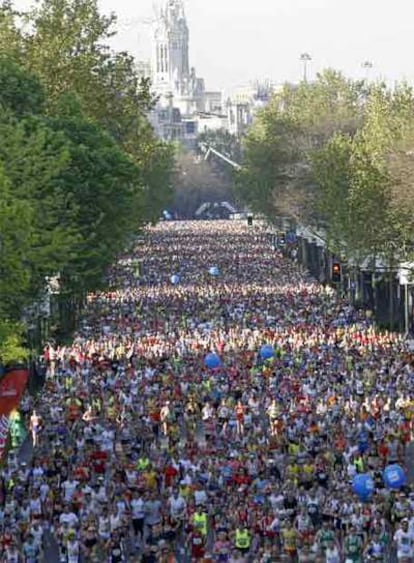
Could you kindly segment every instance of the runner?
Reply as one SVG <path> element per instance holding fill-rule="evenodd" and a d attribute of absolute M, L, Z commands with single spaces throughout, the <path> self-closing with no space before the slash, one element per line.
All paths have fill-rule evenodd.
<path fill-rule="evenodd" d="M 339 556 L 354 562 L 376 557 L 391 563 L 391 547 L 397 549 L 399 561 L 412 560 L 413 497 L 411 484 L 391 493 L 383 484 L 382 471 L 389 462 L 404 464 L 412 435 L 414 377 L 413 358 L 399 335 L 377 331 L 368 317 L 317 283 L 297 266 L 272 248 L 266 229 L 255 229 L 238 222 L 167 222 L 150 228 L 138 241 L 132 255 L 121 257 L 108 276 L 108 291 L 91 295 L 71 346 L 48 346 L 48 381 L 29 419 L 35 448 L 33 461 L 24 467 L 11 458 L 3 469 L 4 492 L 4 527 L 0 557 L 12 559 L 15 543 L 23 561 L 38 561 L 50 531 L 65 561 L 178 561 L 195 560 L 266 562 L 289 560 L 335 563 Z M 363 504 L 352 491 L 352 476 L 368 470 L 375 481 L 375 493 Z M 211 368 L 204 363 L 211 352 L 220 358 Z M 271 357 L 261 357 L 264 344 L 271 348 Z M 141 277 L 134 277 L 135 263 L 141 263 Z M 171 284 L 171 275 L 179 271 L 180 283 Z M 209 275 L 210 267 L 217 265 L 219 276 Z"/>

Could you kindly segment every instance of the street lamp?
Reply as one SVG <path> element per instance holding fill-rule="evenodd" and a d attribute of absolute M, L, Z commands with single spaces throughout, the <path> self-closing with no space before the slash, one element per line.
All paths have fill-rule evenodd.
<path fill-rule="evenodd" d="M 312 58 L 309 53 L 302 53 L 300 56 L 300 61 L 302 62 L 303 66 L 303 80 L 306 84 L 307 80 L 307 67 L 308 63 L 312 60 Z"/>
<path fill-rule="evenodd" d="M 373 67 L 373 63 L 370 61 L 366 60 L 361 65 L 364 70 L 365 68 L 366 77 L 365 75 L 365 80 L 368 81 L 370 72 L 371 71 Z"/>

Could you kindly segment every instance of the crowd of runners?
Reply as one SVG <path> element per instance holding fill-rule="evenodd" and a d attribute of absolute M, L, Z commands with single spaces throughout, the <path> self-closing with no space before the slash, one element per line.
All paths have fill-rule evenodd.
<path fill-rule="evenodd" d="M 312 281 L 301 268 L 272 247 L 265 228 L 249 227 L 243 222 L 215 221 L 207 222 L 166 222 L 149 229 L 137 243 L 133 256 L 124 256 L 110 273 L 108 292 L 91 296 L 78 331 L 70 347 L 47 347 L 48 380 L 30 418 L 34 444 L 33 461 L 20 462 L 18 456 L 11 456 L 2 472 L 1 555 L 3 563 L 51 561 L 54 545 L 62 563 L 180 562 L 265 563 L 284 561 L 301 563 L 412 562 L 414 553 L 414 490 L 408 484 L 398 491 L 389 491 L 383 484 L 382 469 L 390 463 L 399 463 L 410 476 L 407 460 L 412 434 L 414 372 L 412 358 L 399 335 L 377 332 L 368 317 L 335 296 L 335 292 Z M 354 475 L 369 471 L 375 482 L 374 494 L 363 503 L 351 490 Z M 222 365 L 212 370 L 205 366 L 205 358 L 210 352 L 217 353 Z M 266 343 L 274 348 L 274 357 L 265 361 L 259 352 Z"/>

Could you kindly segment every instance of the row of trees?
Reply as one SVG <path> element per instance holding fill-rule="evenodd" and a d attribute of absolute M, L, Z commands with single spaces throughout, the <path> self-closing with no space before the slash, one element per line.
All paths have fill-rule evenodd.
<path fill-rule="evenodd" d="M 328 70 L 318 75 L 314 82 L 301 84 L 296 87 L 286 85 L 261 112 L 244 140 L 243 161 L 244 166 L 237 179 L 237 192 L 251 209 L 271 217 L 278 216 L 290 217 L 295 222 L 314 226 L 323 224 L 328 245 L 333 253 L 351 258 L 357 267 L 368 257 L 380 257 L 391 266 L 393 261 L 409 256 L 414 238 L 414 93 L 405 83 L 390 89 L 383 83 L 372 84 L 347 79 L 339 72 Z"/>
<path fill-rule="evenodd" d="M 154 103 L 148 80 L 138 77 L 133 58 L 126 53 L 112 52 L 108 45 L 116 23 L 115 16 L 107 17 L 100 14 L 95 0 L 44 0 L 26 13 L 18 13 L 8 1 L 0 6 L 0 359 L 21 354 L 15 331 L 24 309 L 42 293 L 47 276 L 60 275 L 61 289 L 69 300 L 99 287 L 107 268 L 141 226 L 158 218 L 163 208 L 172 198 L 171 178 L 174 166 L 173 148 L 156 139 L 145 115 Z"/>

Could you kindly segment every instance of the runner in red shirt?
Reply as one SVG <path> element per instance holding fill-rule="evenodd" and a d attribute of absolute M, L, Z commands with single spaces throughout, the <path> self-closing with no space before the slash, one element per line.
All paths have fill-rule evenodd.
<path fill-rule="evenodd" d="M 189 540 L 191 552 L 191 556 L 194 560 L 198 560 L 200 558 L 204 557 L 205 553 L 205 549 L 204 540 L 203 536 L 197 531 L 192 531 L 190 535 L 190 539 Z"/>

